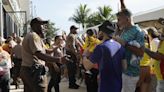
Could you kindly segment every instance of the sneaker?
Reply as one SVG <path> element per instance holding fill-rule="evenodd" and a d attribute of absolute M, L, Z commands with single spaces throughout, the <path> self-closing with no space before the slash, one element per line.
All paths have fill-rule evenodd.
<path fill-rule="evenodd" d="M 78 84 L 75 84 L 75 86 L 80 87 Z"/>
<path fill-rule="evenodd" d="M 72 85 L 74 86 L 69 86 L 70 89 L 78 89 L 80 87 L 77 85 Z"/>

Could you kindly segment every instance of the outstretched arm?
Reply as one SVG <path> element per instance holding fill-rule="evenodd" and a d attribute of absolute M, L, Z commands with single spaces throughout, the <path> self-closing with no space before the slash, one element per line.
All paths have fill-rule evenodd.
<path fill-rule="evenodd" d="M 131 51 L 136 55 L 142 57 L 144 53 L 144 47 L 138 48 L 134 46 L 126 44 L 128 45 L 124 46 Z"/>
<path fill-rule="evenodd" d="M 56 63 L 61 61 L 61 58 L 59 57 L 53 57 L 47 54 L 45 54 L 39 51 L 36 51 L 38 52 L 34 53 L 35 56 L 40 59 L 44 61 L 51 62 L 55 62 Z"/>
<path fill-rule="evenodd" d="M 146 48 L 145 49 L 144 51 L 150 56 L 150 57 L 154 59 L 158 60 L 162 61 L 160 60 L 164 61 L 164 55 L 161 53 L 157 52 L 153 52 Z"/>
<path fill-rule="evenodd" d="M 120 0 L 121 8 L 121 10 L 127 9 L 126 8 L 124 1 L 125 0 Z"/>
<path fill-rule="evenodd" d="M 142 57 L 144 53 L 144 47 L 137 48 L 136 46 L 133 46 L 129 44 L 123 40 L 119 37 L 114 37 L 112 38 L 121 44 L 121 45 L 128 49 L 135 54 L 135 55 L 140 56 Z"/>

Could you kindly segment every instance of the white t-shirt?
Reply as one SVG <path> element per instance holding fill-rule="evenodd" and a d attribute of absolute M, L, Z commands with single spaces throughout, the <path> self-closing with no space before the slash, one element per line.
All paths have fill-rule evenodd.
<path fill-rule="evenodd" d="M 152 51 L 156 52 L 158 48 L 160 41 L 158 38 L 155 38 L 150 42 L 151 50 Z"/>

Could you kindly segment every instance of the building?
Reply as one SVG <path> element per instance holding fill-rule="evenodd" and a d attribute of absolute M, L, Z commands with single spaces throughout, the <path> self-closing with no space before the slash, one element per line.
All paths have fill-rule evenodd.
<path fill-rule="evenodd" d="M 24 19 L 27 19 L 23 21 L 26 21 L 26 27 L 24 27 L 26 30 L 27 31 L 23 33 L 25 33 L 29 32 L 29 25 L 28 25 L 30 21 L 33 17 L 33 13 L 32 12 L 33 8 L 32 1 L 28 0 L 18 0 L 21 10 L 22 11 L 26 11 L 26 18 Z"/>
<path fill-rule="evenodd" d="M 6 38 L 12 34 L 13 33 L 15 33 L 20 36 L 24 34 L 23 33 L 27 32 L 27 21 L 29 20 L 30 16 L 30 1 L 28 0 L 0 0 L 0 36 Z"/>
<path fill-rule="evenodd" d="M 164 31 L 164 26 L 162 25 L 158 22 L 159 18 L 164 18 L 164 6 L 160 7 L 157 8 L 153 9 L 152 9 L 148 11 L 142 12 L 139 13 L 134 15 L 134 22 L 140 25 L 141 28 L 154 27 L 158 30 L 162 31 L 163 29 Z"/>

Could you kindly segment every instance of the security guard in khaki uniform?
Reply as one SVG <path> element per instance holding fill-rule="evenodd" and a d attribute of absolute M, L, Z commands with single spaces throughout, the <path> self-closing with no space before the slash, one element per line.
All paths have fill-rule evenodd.
<path fill-rule="evenodd" d="M 47 85 L 46 81 L 47 81 L 45 73 L 46 69 L 45 68 L 45 61 L 54 62 L 58 62 L 65 61 L 65 57 L 60 58 L 54 57 L 52 57 L 46 54 L 46 52 L 49 50 L 45 50 L 43 40 L 42 42 L 42 38 L 44 38 L 42 27 L 43 24 L 47 24 L 48 22 L 49 21 L 44 21 L 39 18 L 33 18 L 30 24 L 32 31 L 27 34 L 24 39 L 22 45 L 22 58 L 21 77 L 24 84 L 24 92 L 45 92 L 48 90 L 46 89 Z"/>
<path fill-rule="evenodd" d="M 81 44 L 77 39 L 77 30 L 78 28 L 73 25 L 70 27 L 70 32 L 68 36 L 67 35 L 66 44 L 66 54 L 69 55 L 70 55 L 70 56 L 69 60 L 70 59 L 67 63 L 68 74 L 69 80 L 69 88 L 72 89 L 77 89 L 80 87 L 78 86 L 80 85 L 76 84 L 76 80 L 77 66 L 78 61 L 79 63 L 78 58 L 79 54 L 80 56 L 79 51 L 79 49 L 78 49 L 80 46 L 83 47 L 79 44 Z"/>

